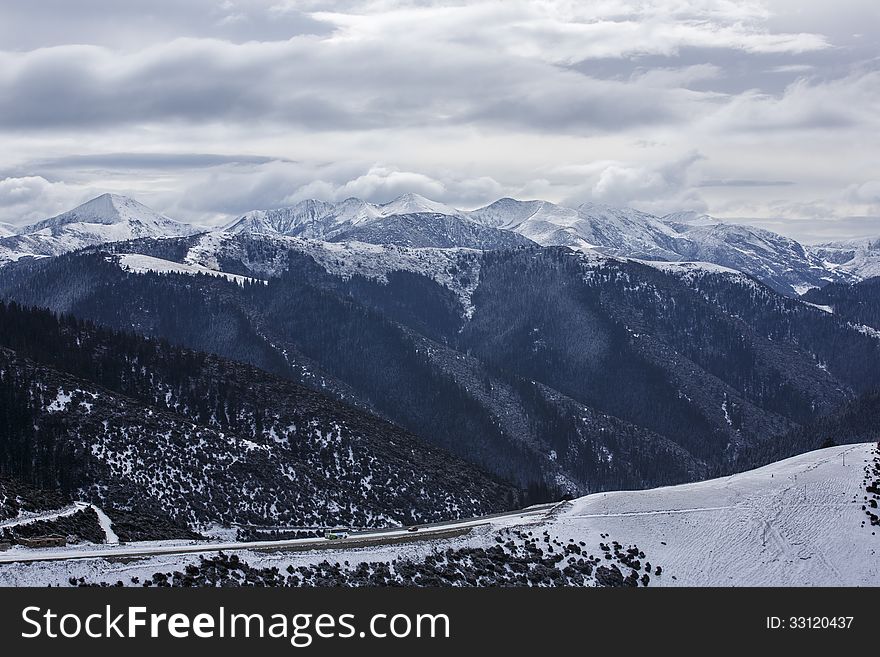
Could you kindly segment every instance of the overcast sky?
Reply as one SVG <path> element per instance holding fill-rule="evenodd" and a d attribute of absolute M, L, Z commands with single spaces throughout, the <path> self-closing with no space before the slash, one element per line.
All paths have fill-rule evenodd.
<path fill-rule="evenodd" d="M 413 1 L 205 0 L 2 0 L 0 8 L 0 220 L 19 223 L 53 215 L 105 191 L 125 193 L 179 219 L 213 224 L 250 209 L 288 205 L 305 198 L 340 200 L 353 195 L 381 203 L 409 190 L 467 209 L 507 196 L 575 204 L 591 200 L 661 213 L 685 208 L 762 225 L 807 241 L 880 234 L 880 3 L 875 0 L 654 0 Z"/>

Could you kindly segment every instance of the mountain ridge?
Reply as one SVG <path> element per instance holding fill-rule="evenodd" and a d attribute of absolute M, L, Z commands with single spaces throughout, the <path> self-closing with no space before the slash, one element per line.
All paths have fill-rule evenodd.
<path fill-rule="evenodd" d="M 225 232 L 285 236 L 336 242 L 354 241 L 420 248 L 468 248 L 487 250 L 529 245 L 558 246 L 620 258 L 662 262 L 705 262 L 747 273 L 789 297 L 834 282 L 852 282 L 880 274 L 880 240 L 854 240 L 807 246 L 772 231 L 726 222 L 690 210 L 659 216 L 628 208 L 589 202 L 570 208 L 539 199 L 520 201 L 507 196 L 480 208 L 464 211 L 410 192 L 380 205 L 353 197 L 337 202 L 307 199 L 288 207 L 247 212 L 218 230 Z M 0 265 L 26 257 L 46 257 L 102 243 L 124 241 L 141 237 L 175 237 L 217 230 L 177 222 L 127 197 L 106 193 L 63 214 L 18 228 L 13 236 L 0 232 Z"/>

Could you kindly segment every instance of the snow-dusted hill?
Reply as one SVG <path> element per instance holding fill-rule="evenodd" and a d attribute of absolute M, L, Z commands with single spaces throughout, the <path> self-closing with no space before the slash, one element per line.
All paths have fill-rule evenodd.
<path fill-rule="evenodd" d="M 810 252 L 821 261 L 826 268 L 837 273 L 845 279 L 861 280 L 873 277 L 880 276 L 880 238 L 874 239 L 862 239 L 828 243 L 810 247 Z"/>
<path fill-rule="evenodd" d="M 376 207 L 379 215 L 383 217 L 398 215 L 421 213 L 434 213 L 460 217 L 465 215 L 461 211 L 448 205 L 428 199 L 420 195 L 412 193 L 407 193 L 395 199 L 390 202 Z"/>
<path fill-rule="evenodd" d="M 131 238 L 163 236 L 177 236 L 189 234 L 193 231 L 191 226 L 177 222 L 152 210 L 146 206 L 131 198 L 114 194 L 103 194 L 69 211 L 48 219 L 26 226 L 21 230 L 21 234 L 61 234 L 65 228 L 78 225 L 105 226 L 115 226 L 122 230 L 126 229 L 132 232 Z"/>
<path fill-rule="evenodd" d="M 185 263 L 180 263 L 141 254 L 120 254 L 107 257 L 116 261 L 122 269 L 135 273 L 153 272 L 158 273 L 171 273 L 191 275 L 201 274 L 220 277 L 243 285 L 245 281 L 256 282 L 258 279 L 222 272 L 197 265 Z"/>
<path fill-rule="evenodd" d="M 106 243 L 148 237 L 154 238 L 175 237 L 194 234 L 205 229 L 175 221 L 130 198 L 113 194 L 104 194 L 60 215 L 21 227 L 15 235 L 0 239 L 0 265 L 26 257 L 44 257 L 58 255 L 86 247 Z"/>
<path fill-rule="evenodd" d="M 229 276 L 221 271 L 221 262 L 240 271 L 247 271 L 263 279 L 279 277 L 288 266 L 290 253 L 306 254 L 327 272 L 347 280 L 356 275 L 384 283 L 392 272 L 409 272 L 428 277 L 454 293 L 466 309 L 471 309 L 470 298 L 479 281 L 480 256 L 478 250 L 453 248 L 413 248 L 357 242 L 331 242 L 267 234 L 251 235 L 220 232 L 197 236 L 183 258 L 184 264 L 204 273 L 214 272 Z"/>
<path fill-rule="evenodd" d="M 659 261 L 706 262 L 743 271 L 786 295 L 794 296 L 829 282 L 858 280 L 880 274 L 880 250 L 877 243 L 836 243 L 810 249 L 788 237 L 759 228 L 729 223 L 689 210 L 660 217 L 630 208 L 587 203 L 572 208 L 540 200 L 522 201 L 506 197 L 473 211 L 464 211 L 412 194 L 407 194 L 380 206 L 353 197 L 338 204 L 309 200 L 288 208 L 255 211 L 245 214 L 227 227 L 230 232 L 276 234 L 332 241 L 356 241 L 407 246 L 502 248 L 514 245 L 497 234 L 476 232 L 475 224 L 492 231 L 512 232 L 543 246 L 562 246 L 617 257 Z"/>
<path fill-rule="evenodd" d="M 15 226 L 6 223 L 0 222 L 0 238 L 8 237 L 12 236 L 16 234 L 18 230 Z"/>
<path fill-rule="evenodd" d="M 459 522 L 462 535 L 418 541 L 418 534 L 409 534 L 415 542 L 395 543 L 401 531 L 373 541 L 362 538 L 355 545 L 375 544 L 371 547 L 321 546 L 312 550 L 309 538 L 268 552 L 212 543 L 206 550 L 224 549 L 227 556 L 205 562 L 196 554 L 145 555 L 133 563 L 91 557 L 74 561 L 0 564 L 0 584 L 27 585 L 66 583 L 69 578 L 132 584 L 168 572 L 159 580 L 186 583 L 170 573 L 194 566 L 193 581 L 202 575 L 211 583 L 242 569 L 259 581 L 298 585 L 314 583 L 319 572 L 354 586 L 378 583 L 462 585 L 512 585 L 769 586 L 880 586 L 880 541 L 876 520 L 877 483 L 880 461 L 874 442 L 818 450 L 733 476 L 691 484 L 647 490 L 601 493 L 579 498 L 546 511 L 536 509 L 486 519 L 483 523 Z M 126 549 L 138 553 L 149 552 L 148 543 Z M 163 543 L 164 552 L 174 549 Z"/>

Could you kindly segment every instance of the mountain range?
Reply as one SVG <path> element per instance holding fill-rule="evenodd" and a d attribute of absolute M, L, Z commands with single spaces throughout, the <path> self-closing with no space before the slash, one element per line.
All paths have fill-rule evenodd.
<path fill-rule="evenodd" d="M 478 210 L 462 211 L 410 194 L 382 206 L 351 199 L 336 204 L 307 200 L 290 208 L 247 213 L 218 231 L 179 223 L 125 197 L 104 195 L 69 212 L 17 230 L 19 234 L 0 239 L 0 300 L 13 305 L 0 319 L 2 391 L 10 407 L 0 475 L 71 494 L 120 513 L 143 514 L 154 507 L 191 532 L 211 523 L 378 525 L 484 512 L 567 495 L 681 483 L 739 471 L 820 446 L 814 429 L 841 408 L 875 409 L 880 367 L 876 281 L 856 282 L 877 250 L 874 242 L 809 249 L 783 236 L 689 212 L 659 217 L 632 210 L 588 204 L 572 209 L 542 201 L 503 199 Z M 188 463 L 208 464 L 214 458 L 234 469 L 202 478 Z M 28 315 L 21 307 L 45 308 L 60 316 Z M 393 498 L 397 488 L 409 495 L 405 504 Z M 305 502 L 309 490 L 321 491 L 320 499 Z M 30 440 L 43 451 L 26 452 Z"/>
<path fill-rule="evenodd" d="M 765 444 L 809 424 L 880 385 L 880 341 L 869 327 L 818 304 L 787 297 L 737 271 L 725 267 L 625 260 L 561 247 L 525 247 L 487 251 L 326 242 L 286 236 L 224 232 L 106 244 L 65 255 L 9 264 L 0 278 L 0 298 L 52 310 L 252 365 L 377 416 L 518 486 L 572 494 L 684 482 L 756 464 L 753 455 L 773 452 Z"/>
<path fill-rule="evenodd" d="M 880 239 L 830 243 L 811 247 L 771 231 L 726 222 L 693 212 L 680 212 L 660 217 L 635 210 L 588 203 L 572 208 L 538 200 L 526 201 L 504 198 L 482 208 L 466 212 L 415 194 L 406 194 L 386 204 L 374 204 L 353 197 L 337 203 L 306 199 L 290 207 L 250 211 L 221 228 L 221 232 L 306 238 L 328 242 L 358 242 L 418 248 L 462 248 L 489 250 L 531 245 L 559 246 L 621 258 L 658 262 L 706 262 L 742 271 L 785 295 L 794 296 L 832 282 L 852 282 L 880 274 Z M 98 244 L 144 237 L 163 238 L 210 232 L 208 228 L 176 222 L 127 197 L 105 194 L 61 215 L 22 227 L 0 226 L 0 265 L 26 257 L 51 256 Z"/>

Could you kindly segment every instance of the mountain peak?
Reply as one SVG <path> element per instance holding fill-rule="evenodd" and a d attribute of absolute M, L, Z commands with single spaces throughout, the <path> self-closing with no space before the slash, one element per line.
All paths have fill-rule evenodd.
<path fill-rule="evenodd" d="M 132 198 L 114 193 L 104 193 L 68 211 L 34 225 L 33 229 L 27 232 L 49 227 L 57 228 L 72 223 L 81 223 L 111 225 L 131 220 L 145 221 L 168 220 L 160 214 Z"/>
<path fill-rule="evenodd" d="M 121 218 L 126 213 L 125 209 L 137 210 L 145 214 L 158 214 L 147 206 L 130 197 L 113 193 L 104 193 L 75 208 L 72 212 L 76 212 L 82 216 L 86 216 L 90 213 L 97 217 L 113 214 Z"/>
<path fill-rule="evenodd" d="M 387 203 L 380 205 L 379 209 L 382 216 L 388 216 L 397 214 L 430 213 L 436 213 L 454 216 L 463 216 L 460 211 L 450 206 L 427 198 L 418 194 L 412 192 L 408 192 Z"/>
<path fill-rule="evenodd" d="M 198 232 L 196 228 L 187 224 L 181 224 L 155 211 L 131 197 L 112 193 L 104 193 L 68 211 L 58 215 L 24 227 L 20 234 L 32 234 L 47 230 L 53 235 L 71 229 L 77 232 L 99 233 L 103 234 L 111 228 L 122 237 L 161 236 L 186 235 Z M 112 237 L 108 232 L 105 237 Z"/>

